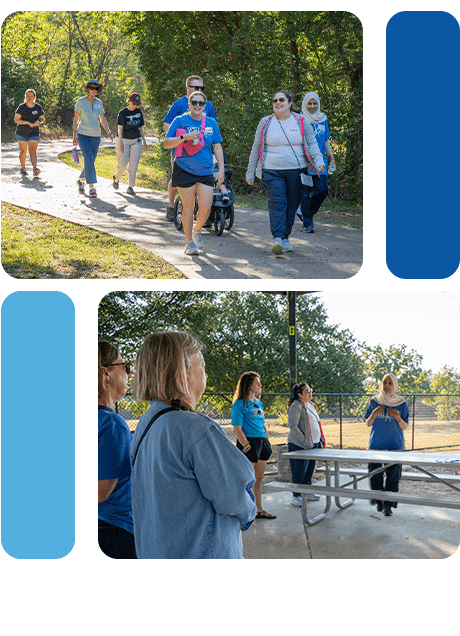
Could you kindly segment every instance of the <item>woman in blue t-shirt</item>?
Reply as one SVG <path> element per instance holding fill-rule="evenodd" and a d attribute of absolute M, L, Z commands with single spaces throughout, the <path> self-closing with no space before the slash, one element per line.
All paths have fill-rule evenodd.
<path fill-rule="evenodd" d="M 336 169 L 336 165 L 330 141 L 330 133 L 327 118 L 325 114 L 321 112 L 320 105 L 320 98 L 316 92 L 311 91 L 306 94 L 303 100 L 301 109 L 302 113 L 311 124 L 318 145 L 323 157 L 325 170 L 319 174 L 309 172 L 313 180 L 313 186 L 307 186 L 298 211 L 298 215 L 303 224 L 302 231 L 309 233 L 314 233 L 314 225 L 313 218 L 328 194 L 328 182 L 327 178 L 328 170 L 328 165 L 327 156 L 330 160 L 329 165 L 329 171 L 332 172 Z"/>
<path fill-rule="evenodd" d="M 390 373 L 384 376 L 379 388 L 379 393 L 370 400 L 365 415 L 367 424 L 371 429 L 369 448 L 373 450 L 386 450 L 401 451 L 405 449 L 403 431 L 407 429 L 408 424 L 409 412 L 406 401 L 398 393 L 398 379 Z M 398 492 L 402 469 L 401 464 L 394 464 L 370 477 L 371 490 Z M 392 515 L 392 507 L 397 508 L 397 502 L 383 502 L 379 500 L 372 500 L 371 504 L 377 504 L 377 511 L 383 511 L 387 517 Z M 369 473 L 382 467 L 383 463 L 369 463 Z M 384 471 L 386 475 L 386 480 L 384 484 Z"/>
<path fill-rule="evenodd" d="M 129 363 L 123 361 L 116 347 L 105 341 L 100 341 L 98 345 L 98 536 L 100 549 L 109 557 L 119 559 L 137 558 L 135 550 L 131 498 L 131 467 L 129 455 L 132 435 L 124 419 L 114 411 L 114 404 L 126 394 L 130 372 Z"/>
<path fill-rule="evenodd" d="M 277 517 L 267 512 L 262 508 L 261 493 L 261 486 L 267 462 L 272 453 L 265 422 L 263 403 L 256 397 L 260 395 L 261 383 L 259 375 L 254 372 L 244 372 L 239 379 L 232 404 L 232 424 L 237 440 L 237 448 L 242 451 L 253 465 L 255 474 L 255 483 L 253 489 L 257 510 L 256 518 L 271 519 Z"/>
<path fill-rule="evenodd" d="M 204 245 L 200 230 L 206 222 L 209 216 L 212 204 L 214 183 L 213 168 L 213 152 L 217 160 L 219 169 L 217 176 L 217 185 L 224 183 L 224 158 L 221 144 L 222 140 L 217 121 L 204 115 L 206 96 L 200 91 L 195 91 L 189 97 L 189 111 L 173 120 L 168 130 L 164 144 L 164 149 L 176 149 L 171 183 L 172 187 L 177 187 L 182 203 L 182 219 L 186 240 L 185 254 L 196 255 Z M 193 228 L 193 217 L 196 198 L 199 206 L 197 212 L 195 228 Z M 196 152 L 196 148 L 204 142 L 203 146 Z"/>

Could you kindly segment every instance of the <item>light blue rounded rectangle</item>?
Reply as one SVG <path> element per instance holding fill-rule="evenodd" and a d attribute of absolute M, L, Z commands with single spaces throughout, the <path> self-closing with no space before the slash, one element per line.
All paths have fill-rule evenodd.
<path fill-rule="evenodd" d="M 1 539 L 3 548 L 10 556 L 20 559 L 56 559 L 64 557 L 72 550 L 75 539 L 75 312 L 73 302 L 62 292 L 14 292 L 3 301 L 1 313 Z"/>
<path fill-rule="evenodd" d="M 442 279 L 451 276 L 458 269 L 460 256 L 460 200 L 458 196 L 458 147 L 460 143 L 460 124 L 458 111 L 460 100 L 460 31 L 458 21 L 448 13 L 440 11 L 408 11 L 395 14 L 388 23 L 386 40 L 387 82 L 386 116 L 387 122 L 387 187 L 387 265 L 393 274 L 404 279 Z"/>

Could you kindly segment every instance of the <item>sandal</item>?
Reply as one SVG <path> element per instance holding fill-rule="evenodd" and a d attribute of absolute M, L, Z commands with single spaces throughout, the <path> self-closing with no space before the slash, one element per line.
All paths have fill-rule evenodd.
<path fill-rule="evenodd" d="M 275 519 L 276 517 L 276 515 L 271 514 L 265 511 L 266 510 L 262 510 L 257 512 L 256 519 Z"/>

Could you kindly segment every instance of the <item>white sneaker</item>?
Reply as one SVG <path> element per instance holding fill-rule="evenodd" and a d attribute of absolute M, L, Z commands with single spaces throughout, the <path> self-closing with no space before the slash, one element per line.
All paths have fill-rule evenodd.
<path fill-rule="evenodd" d="M 302 500 L 300 495 L 296 496 L 293 496 L 292 499 L 291 504 L 295 506 L 300 507 L 302 504 Z"/>
<path fill-rule="evenodd" d="M 306 496 L 308 501 L 316 501 L 320 499 L 320 496 L 316 495 L 318 494 L 311 493 L 307 493 L 307 495 Z"/>
<path fill-rule="evenodd" d="M 273 244 L 272 248 L 272 252 L 275 256 L 279 256 L 282 255 L 283 251 L 283 239 L 279 238 L 275 238 Z"/>
<path fill-rule="evenodd" d="M 198 231 L 192 230 L 192 239 L 198 249 L 203 249 L 204 245 L 204 242 L 201 233 L 201 231 Z"/>
<path fill-rule="evenodd" d="M 190 240 L 186 245 L 185 250 L 185 254 L 188 255 L 198 255 L 199 253 L 197 248 L 193 240 Z"/>
<path fill-rule="evenodd" d="M 290 244 L 288 239 L 283 239 L 282 241 L 282 245 L 285 252 L 292 252 L 294 251 L 291 245 Z"/>

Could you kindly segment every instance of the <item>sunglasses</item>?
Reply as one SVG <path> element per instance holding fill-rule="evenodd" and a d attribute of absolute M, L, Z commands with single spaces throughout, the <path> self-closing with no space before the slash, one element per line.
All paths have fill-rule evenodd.
<path fill-rule="evenodd" d="M 197 100 L 191 100 L 191 105 L 196 106 L 204 106 L 206 102 Z"/>
<path fill-rule="evenodd" d="M 104 365 L 108 367 L 115 366 L 124 366 L 127 374 L 130 374 L 131 371 L 130 366 L 130 362 L 124 362 L 120 363 L 115 363 L 107 365 Z"/>
<path fill-rule="evenodd" d="M 204 91 L 204 86 L 190 86 L 189 84 L 189 88 L 192 88 L 197 91 Z"/>
<path fill-rule="evenodd" d="M 283 98 L 276 98 L 272 99 L 272 102 L 274 103 L 281 102 L 279 103 L 283 103 L 288 100 L 285 99 L 287 98 L 282 97 Z"/>
<path fill-rule="evenodd" d="M 90 86 L 86 88 L 88 88 L 88 90 L 98 90 L 98 87 L 94 86 Z"/>

